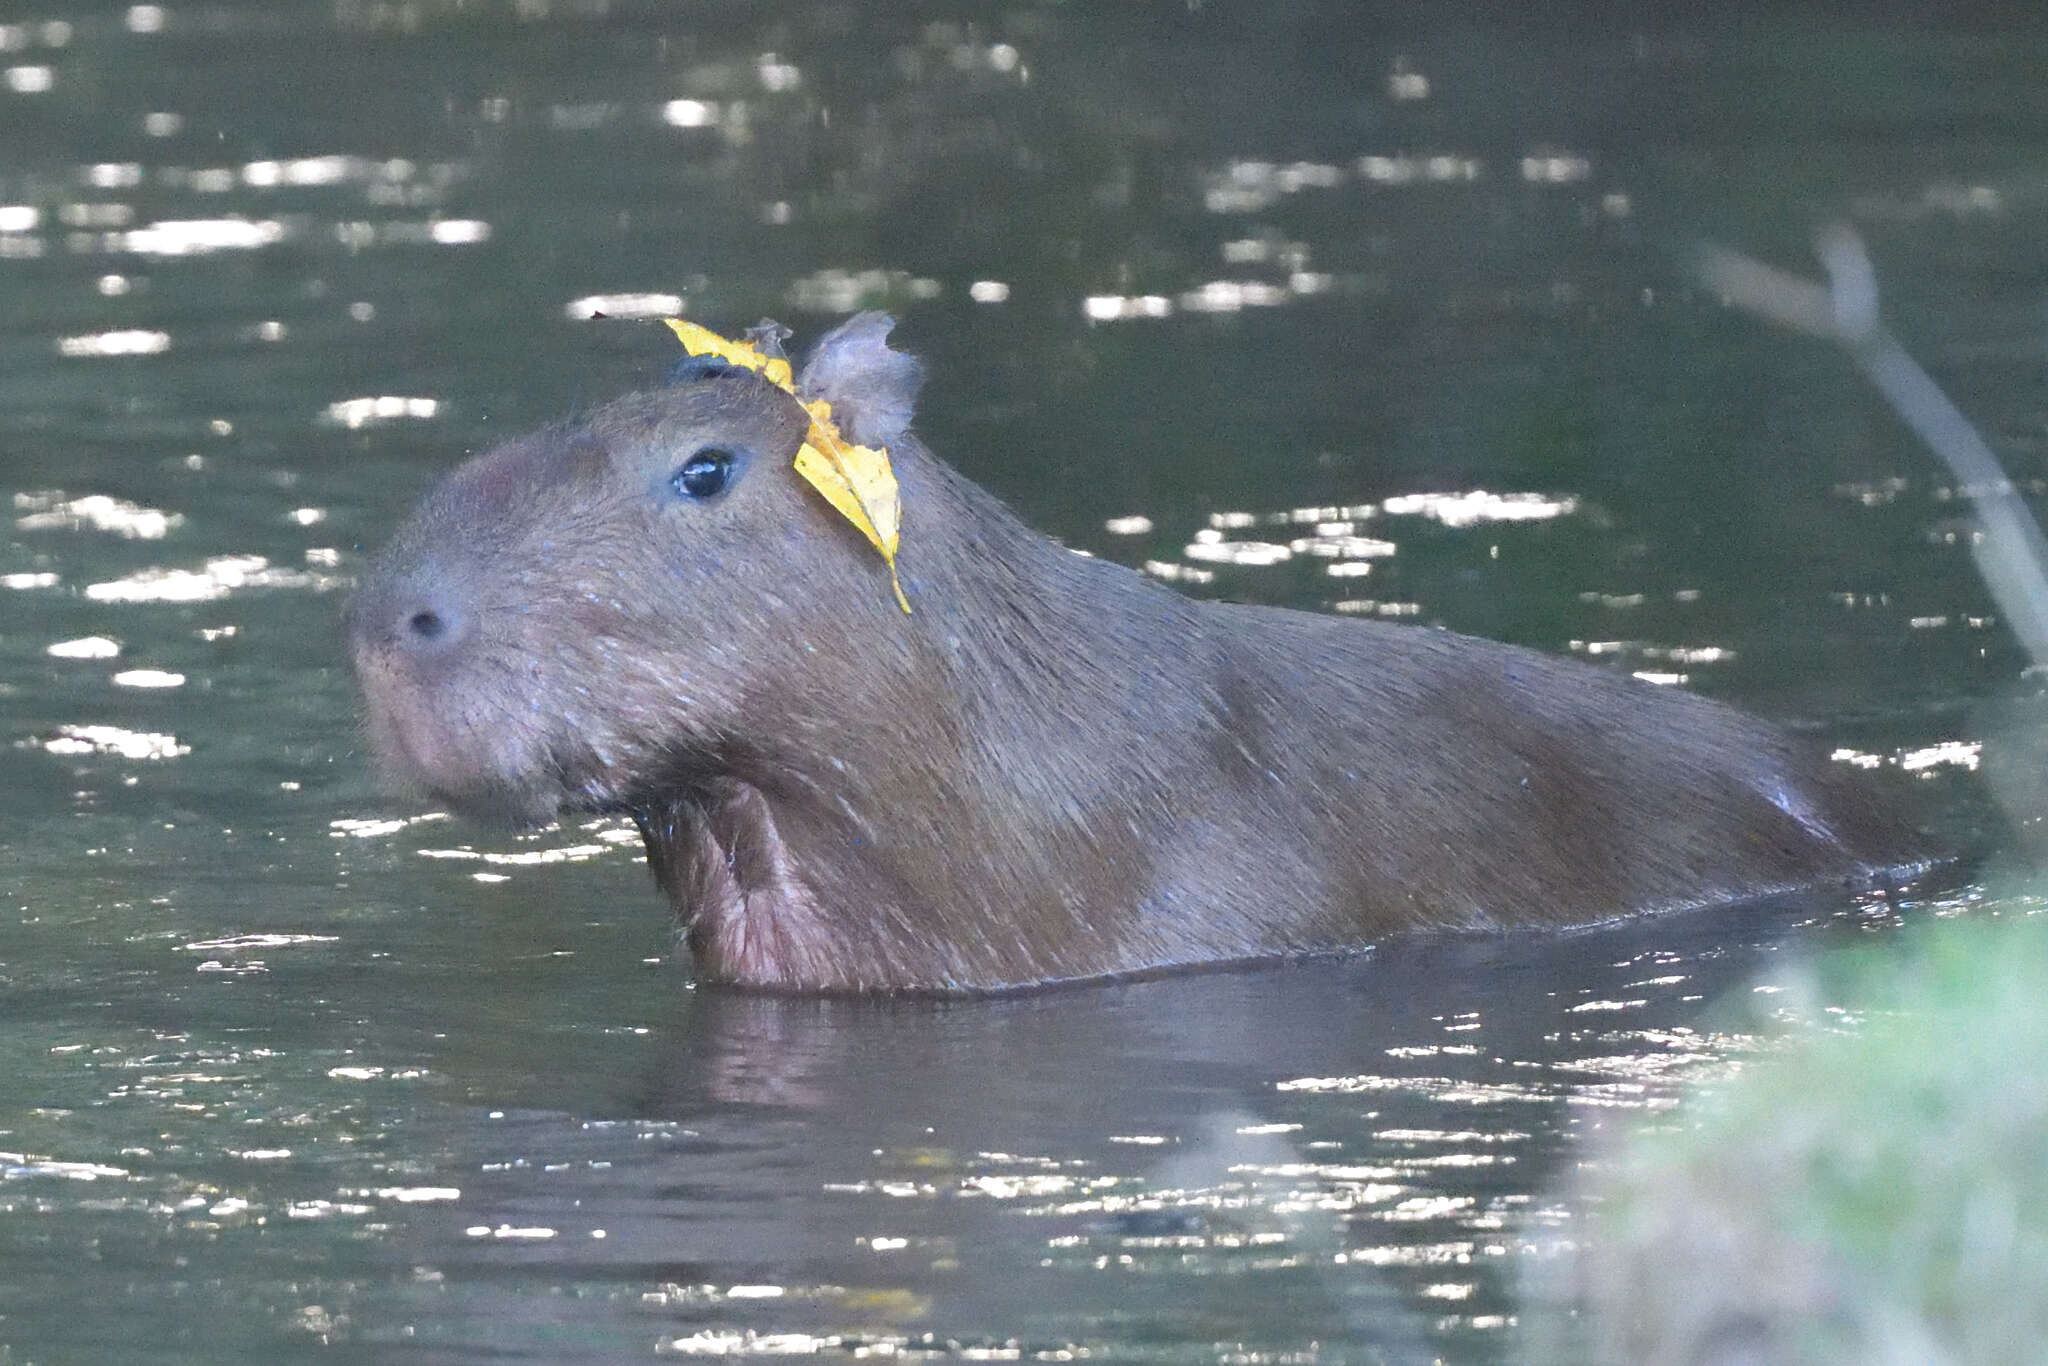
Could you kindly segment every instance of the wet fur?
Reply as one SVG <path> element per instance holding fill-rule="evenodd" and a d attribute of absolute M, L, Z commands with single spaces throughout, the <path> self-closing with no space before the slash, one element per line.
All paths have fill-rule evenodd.
<path fill-rule="evenodd" d="M 864 314 L 821 343 L 802 380 L 860 441 L 888 445 L 903 491 L 902 577 L 916 614 L 896 608 L 880 558 L 788 468 L 803 427 L 789 398 L 740 373 L 619 399 L 578 424 L 514 442 L 459 469 L 416 512 L 357 599 L 352 628 L 373 740 L 391 770 L 458 810 L 528 822 L 573 809 L 631 812 L 705 979 L 801 990 L 977 990 L 1360 946 L 1402 931 L 1580 925 L 1868 874 L 1915 857 L 1918 838 L 1849 774 L 1762 722 L 1696 697 L 1526 650 L 1434 630 L 1187 599 L 1121 567 L 1064 551 L 938 460 L 908 431 L 916 363 L 886 348 L 887 319 Z M 743 481 L 717 505 L 663 508 L 649 490 L 699 443 L 739 433 L 751 447 Z M 414 658 L 389 624 L 424 594 L 475 613 L 475 638 L 444 659 Z"/>

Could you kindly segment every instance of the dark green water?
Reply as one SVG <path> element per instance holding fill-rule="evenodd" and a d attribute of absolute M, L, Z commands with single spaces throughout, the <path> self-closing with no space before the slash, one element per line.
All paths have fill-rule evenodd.
<path fill-rule="evenodd" d="M 1650 26 L 1589 4 L 1506 23 L 1455 7 L 1221 4 L 924 6 L 417 0 L 62 6 L 0 19 L 0 676 L 0 1361 L 636 1360 L 733 1352 L 1234 1363 L 1517 1360 L 1518 1272 L 1576 1213 L 1550 1191 L 1600 1124 L 1659 1108 L 1754 1047 L 1707 1010 L 1785 957 L 1945 914 L 2031 911 L 1989 881 L 1894 905 L 1823 895 L 1560 940 L 1388 947 L 1362 960 L 949 1005 L 759 1000 L 691 990 L 632 840 L 608 827 L 493 840 L 381 797 L 357 740 L 336 621 L 351 576 L 420 489 L 465 453 L 654 377 L 675 352 L 651 324 L 576 317 L 660 293 L 725 331 L 773 313 L 810 337 L 855 305 L 888 305 L 932 370 L 920 425 L 931 445 L 1072 546 L 1184 576 L 1189 591 L 1434 622 L 1666 675 L 1920 771 L 1932 819 L 1969 844 L 2003 839 L 1969 759 L 2001 743 L 1984 705 L 2018 687 L 2023 662 L 1974 579 L 1952 491 L 1839 355 L 1732 315 L 1686 282 L 1685 252 L 1710 236 L 1805 270 L 1812 226 L 1846 216 L 1869 238 L 1896 326 L 2030 489 L 2048 473 L 2048 28 L 1980 6 L 1905 20 L 1885 5 Z M 1217 563 L 1198 537 L 1317 543 L 1273 564 Z"/>

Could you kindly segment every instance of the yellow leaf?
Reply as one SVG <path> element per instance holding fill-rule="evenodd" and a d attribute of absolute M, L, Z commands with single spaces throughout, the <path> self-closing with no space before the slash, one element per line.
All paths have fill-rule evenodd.
<path fill-rule="evenodd" d="M 809 482 L 872 543 L 887 564 L 896 597 L 905 614 L 912 612 L 899 581 L 894 561 L 898 543 L 899 502 L 896 482 L 890 469 L 885 451 L 836 443 L 839 460 L 823 454 L 811 441 L 801 446 L 795 462 L 796 471 Z"/>
<path fill-rule="evenodd" d="M 823 399 L 805 403 L 798 399 L 812 423 L 795 461 L 795 469 L 872 543 L 887 565 L 896 599 L 906 614 L 912 612 L 897 575 L 895 557 L 899 543 L 901 511 L 899 489 L 885 448 L 871 448 L 847 442 L 832 419 L 830 404 Z M 765 356 L 750 342 L 731 342 L 698 325 L 677 317 L 663 319 L 692 356 L 710 354 L 757 373 L 796 399 L 791 368 L 786 360 Z"/>
<path fill-rule="evenodd" d="M 803 405 L 813 418 L 809 444 L 830 461 L 859 500 L 868 523 L 866 535 L 886 557 L 892 557 L 897 547 L 900 518 L 900 496 L 886 450 L 848 444 L 831 419 L 830 403 L 818 400 Z"/>
<path fill-rule="evenodd" d="M 776 386 L 793 393 L 792 370 L 787 360 L 765 355 L 750 342 L 731 342 L 695 323 L 675 317 L 663 319 L 692 356 L 708 354 L 716 355 L 730 364 L 757 372 Z"/>

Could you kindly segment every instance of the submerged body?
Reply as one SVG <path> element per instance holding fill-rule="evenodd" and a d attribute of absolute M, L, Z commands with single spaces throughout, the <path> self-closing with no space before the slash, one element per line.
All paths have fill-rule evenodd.
<path fill-rule="evenodd" d="M 902 490 L 905 532 L 897 563 L 915 614 L 897 608 L 882 561 L 789 468 L 808 425 L 795 401 L 747 371 L 710 371 L 486 453 L 449 475 L 382 556 L 351 608 L 351 640 L 373 744 L 390 772 L 462 813 L 530 823 L 573 810 L 631 812 L 706 980 L 811 990 L 978 990 L 1361 946 L 1400 931 L 1577 925 L 1874 873 L 1914 857 L 1918 839 L 1858 778 L 1761 721 L 1706 700 L 1516 647 L 1435 630 L 1188 599 L 1123 568 L 1061 549 L 931 455 L 908 430 L 916 363 L 886 348 L 887 319 L 863 314 L 820 343 L 798 384 L 805 398 L 827 398 L 854 441 L 888 446 Z"/>

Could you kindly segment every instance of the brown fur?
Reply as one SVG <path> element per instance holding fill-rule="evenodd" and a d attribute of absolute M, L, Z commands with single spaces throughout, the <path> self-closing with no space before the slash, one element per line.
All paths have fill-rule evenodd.
<path fill-rule="evenodd" d="M 801 387 L 832 402 L 854 439 L 888 444 L 903 490 L 902 578 L 916 614 L 900 613 L 879 557 L 789 467 L 805 427 L 795 403 L 749 374 L 734 373 L 622 398 L 579 423 L 511 442 L 457 469 L 425 501 L 376 566 L 351 608 L 351 637 L 372 741 L 389 771 L 458 811 L 530 824 L 570 810 L 631 812 L 706 979 L 809 990 L 975 990 L 1361 946 L 1398 931 L 1577 925 L 1867 874 L 1913 857 L 1917 837 L 1844 773 L 1766 724 L 1706 700 L 1529 651 L 1440 631 L 1189 600 L 1118 566 L 1066 552 L 940 462 L 907 429 L 916 367 L 884 344 L 888 320 L 863 314 L 819 344 Z M 668 489 L 671 470 L 707 442 L 745 452 L 741 475 L 717 501 L 689 502 Z"/>

